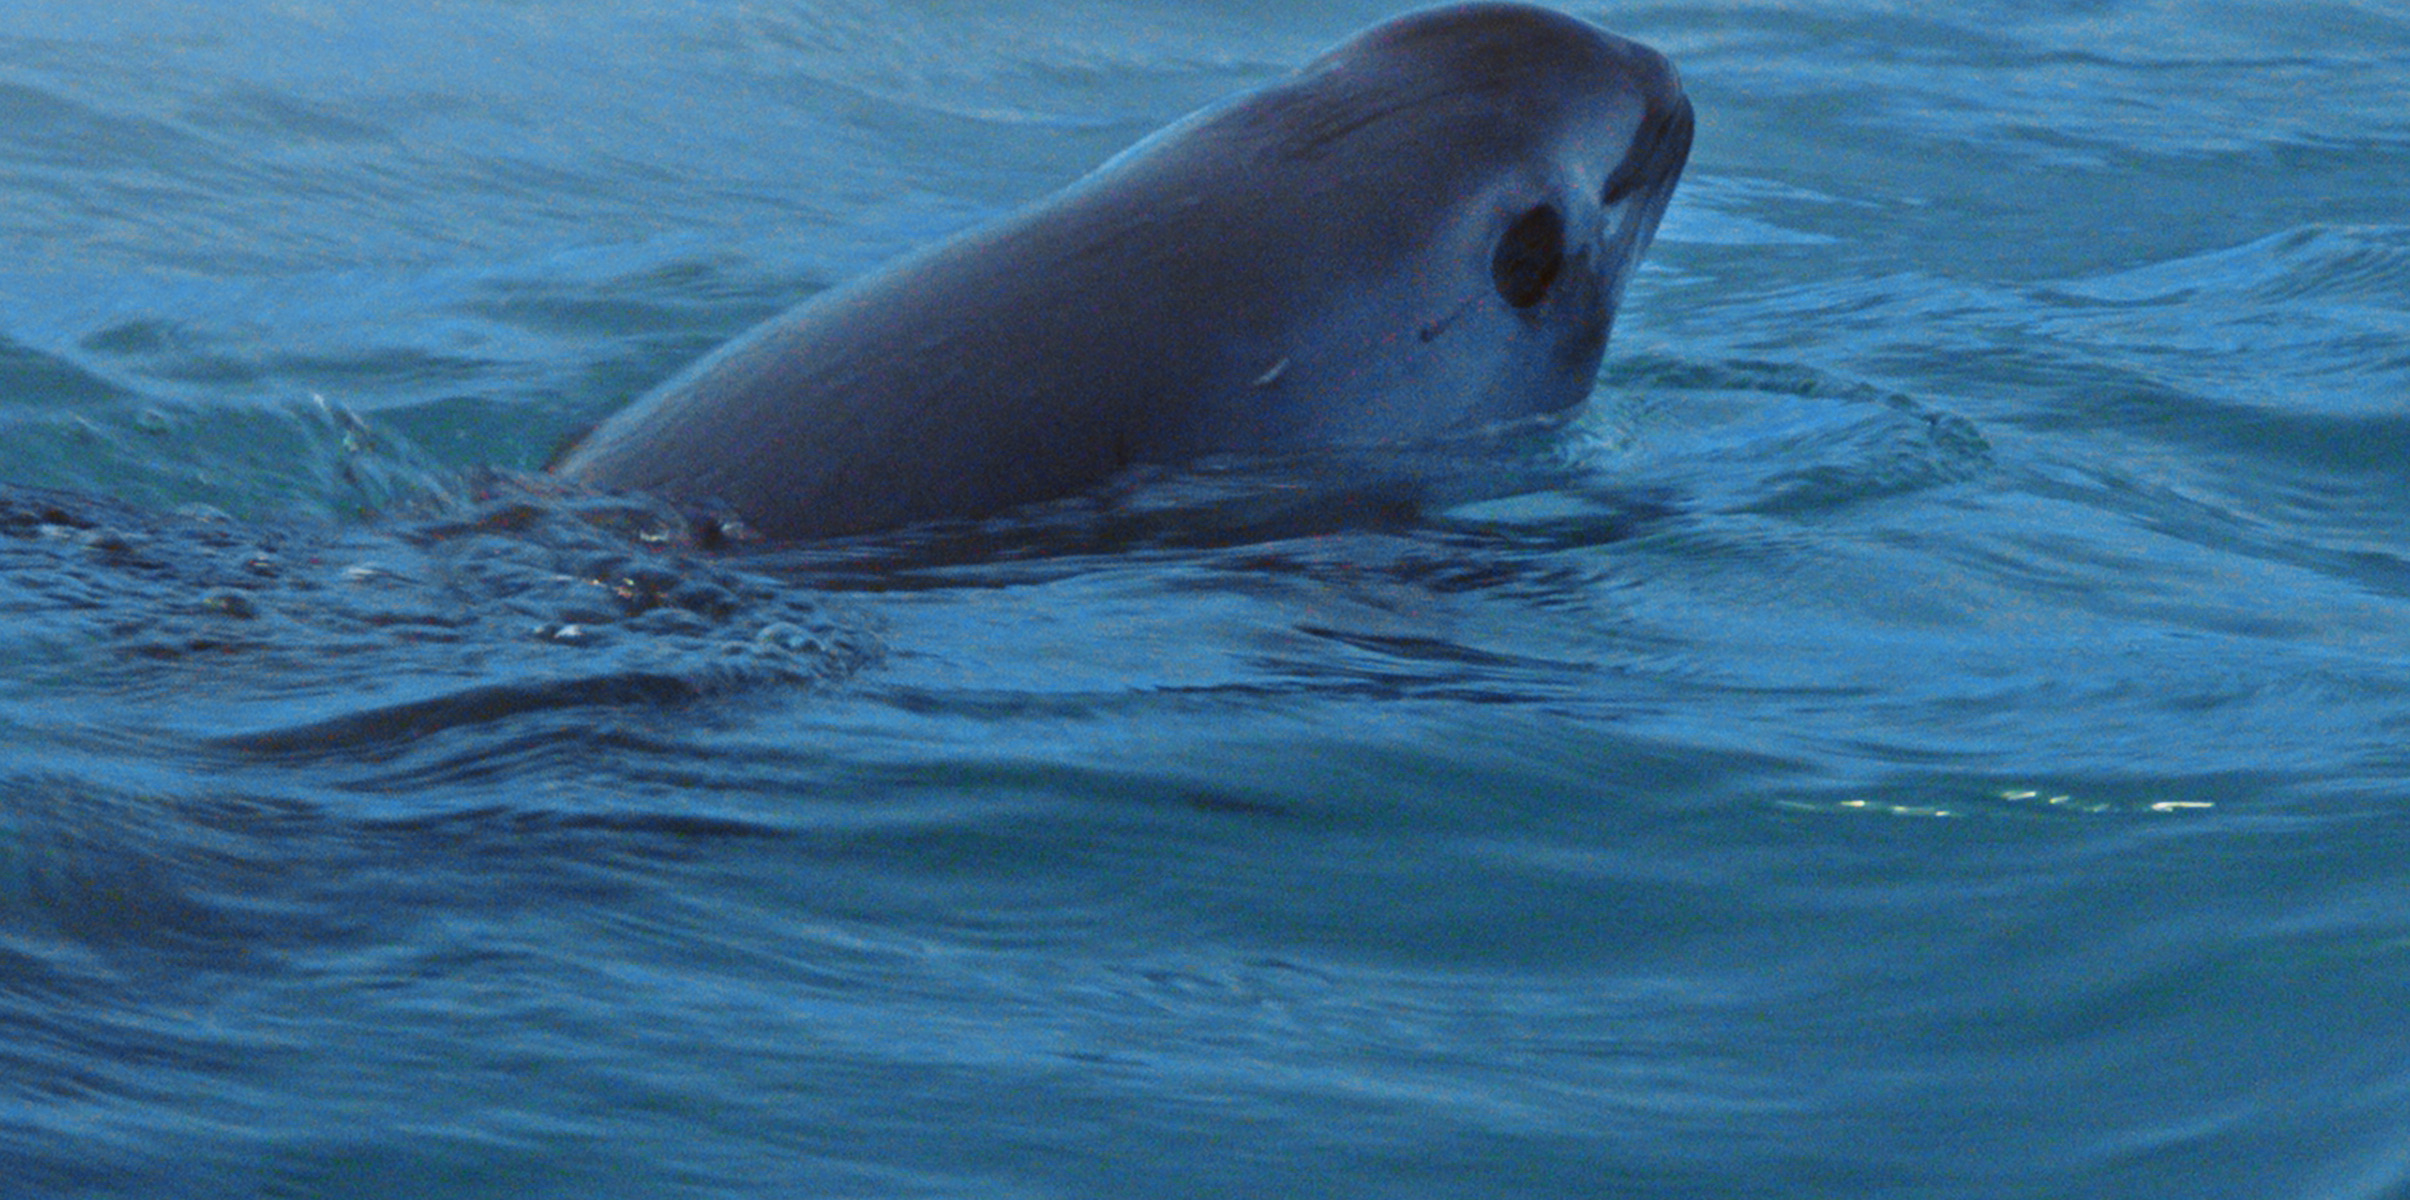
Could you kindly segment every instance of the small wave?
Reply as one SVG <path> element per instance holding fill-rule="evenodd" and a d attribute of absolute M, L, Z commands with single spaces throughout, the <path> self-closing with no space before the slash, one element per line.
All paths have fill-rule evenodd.
<path fill-rule="evenodd" d="M 106 376 L 70 358 L 46 352 L 0 337 L 0 402 L 9 408 L 54 409 L 104 405 L 127 398 L 132 393 Z"/>
<path fill-rule="evenodd" d="M 2399 416 L 2400 397 L 2410 390 L 2410 245 L 2410 226 L 2315 226 L 2290 230 L 2239 246 L 2042 289 L 2038 295 L 2048 306 L 2032 319 L 2034 337 L 2064 348 L 2081 347 L 2113 367 L 2133 371 L 2226 406 L 2257 409 L 2286 418 L 2311 414 L 2348 421 L 2390 422 Z"/>
<path fill-rule="evenodd" d="M 481 684 L 418 699 L 387 702 L 297 724 L 216 737 L 206 743 L 216 749 L 289 760 L 331 756 L 378 758 L 439 732 L 563 708 L 626 705 L 658 707 L 691 700 L 704 694 L 704 687 L 695 678 L 630 671 L 547 680 Z"/>
<path fill-rule="evenodd" d="M 2379 308 L 2410 313 L 2410 226 L 2344 226 L 2314 225 L 2285 230 L 2238 246 L 2069 282 L 2061 289 L 2071 295 L 2114 302 L 2179 302 L 2200 297 L 2249 296 L 2271 301 L 2311 298 L 2365 301 Z"/>
<path fill-rule="evenodd" d="M 226 408 L 164 404 L 107 406 L 0 418 L 0 477 L 15 485 L 105 495 L 124 502 L 166 509 L 194 504 L 237 516 L 347 521 L 439 502 L 459 486 L 456 474 L 435 464 L 412 445 L 337 405 L 315 398 L 286 406 Z"/>
<path fill-rule="evenodd" d="M 1828 245 L 1838 240 L 1827 234 L 1792 229 L 1749 211 L 1779 204 L 1831 205 L 1842 203 L 1836 198 L 1802 188 L 1766 180 L 1694 174 L 1683 181 L 1680 203 L 1672 204 L 1656 237 L 1659 243 L 1734 246 Z"/>
<path fill-rule="evenodd" d="M 1614 487 L 1686 495 L 1683 506 L 1727 512 L 1804 513 L 1917 492 L 1974 479 L 1992 466 L 1992 448 L 1974 421 L 1903 394 L 1802 364 L 1739 359 L 1707 362 L 1645 356 L 1618 363 L 1607 381 L 1623 397 L 1625 450 L 1602 444 L 1597 462 Z M 1713 473 L 1697 469 L 1711 461 Z"/>

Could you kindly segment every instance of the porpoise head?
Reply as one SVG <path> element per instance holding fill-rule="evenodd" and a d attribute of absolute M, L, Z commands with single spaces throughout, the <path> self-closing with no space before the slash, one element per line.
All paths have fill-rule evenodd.
<path fill-rule="evenodd" d="M 1691 150 L 1693 117 L 1673 67 L 1657 52 L 1556 11 L 1490 2 L 1419 12 L 1371 28 L 1312 61 L 1290 79 L 1195 115 L 1110 165 L 1095 182 L 1145 177 L 1181 205 L 1186 263 L 1163 262 L 1164 277 L 1223 312 L 1235 361 L 1171 439 L 1190 451 L 1230 447 L 1254 429 L 1268 445 L 1378 441 L 1569 409 L 1589 396 L 1623 292 L 1653 236 Z"/>

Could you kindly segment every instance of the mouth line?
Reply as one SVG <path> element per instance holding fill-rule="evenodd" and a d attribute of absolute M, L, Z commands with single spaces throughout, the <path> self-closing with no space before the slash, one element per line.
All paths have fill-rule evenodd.
<path fill-rule="evenodd" d="M 1471 295 L 1461 300 L 1452 308 L 1435 319 L 1420 326 L 1417 336 L 1420 341 L 1426 344 L 1433 341 L 1475 307 L 1483 297 L 1479 295 Z"/>

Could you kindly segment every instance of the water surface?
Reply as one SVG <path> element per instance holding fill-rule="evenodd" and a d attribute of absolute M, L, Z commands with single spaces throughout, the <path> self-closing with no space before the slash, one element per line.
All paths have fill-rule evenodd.
<path fill-rule="evenodd" d="M 703 553 L 647 504 L 532 493 L 507 476 L 749 323 L 898 253 L 1037 198 L 1194 105 L 1266 81 L 1397 6 L 1047 3 L 221 5 L 18 1 L 0 19 L 0 1178 L 26 1196 L 2403 1196 L 2410 1191 L 2410 380 L 2410 17 L 2390 4 L 1746 2 L 1574 8 L 1675 58 L 1700 115 L 1690 172 L 1625 309 L 1590 411 L 1570 430 L 1445 447 L 1344 485 L 1231 463 L 1011 520 L 762 554 Z"/>

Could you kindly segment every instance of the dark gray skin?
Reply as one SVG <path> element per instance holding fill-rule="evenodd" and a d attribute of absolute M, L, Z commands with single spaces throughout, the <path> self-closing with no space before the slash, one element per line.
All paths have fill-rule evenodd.
<path fill-rule="evenodd" d="M 1672 193 L 1692 143 L 1692 113 L 1672 67 L 1656 52 L 1559 13 L 1515 4 L 1483 3 L 1424 11 L 1372 26 L 1274 85 L 1216 104 L 1157 133 L 1045 202 L 821 294 L 720 349 L 609 420 L 562 456 L 554 470 L 591 486 L 726 503 L 751 527 L 775 540 L 823 537 L 989 513 L 1087 490 L 1137 463 L 1173 463 L 1205 455 L 1375 444 L 1569 410 L 1591 392 L 1618 304 Z"/>

